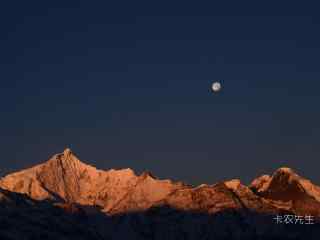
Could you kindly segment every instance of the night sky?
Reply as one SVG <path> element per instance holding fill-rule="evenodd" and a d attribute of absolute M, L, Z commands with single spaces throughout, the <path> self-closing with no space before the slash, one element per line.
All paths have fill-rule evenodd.
<path fill-rule="evenodd" d="M 0 150 L 0 175 L 40 163 L 67 147 L 71 148 L 81 160 L 99 168 L 132 168 L 138 173 L 147 169 L 159 177 L 185 181 L 192 184 L 209 183 L 238 177 L 246 183 L 259 175 L 272 172 L 279 167 L 286 166 L 293 168 L 300 174 L 320 184 L 320 92 L 320 21 L 319 8 L 302 2 L 280 1 L 229 2 L 223 1 L 210 5 L 196 1 L 177 4 L 153 1 L 112 5 L 96 1 L 51 1 L 8 1 L 0 4 Z M 220 81 L 224 89 L 215 95 L 209 90 L 212 81 Z"/>

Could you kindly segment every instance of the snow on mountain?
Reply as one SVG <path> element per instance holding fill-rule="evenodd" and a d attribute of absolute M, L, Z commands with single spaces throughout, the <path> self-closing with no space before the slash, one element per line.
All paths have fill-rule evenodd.
<path fill-rule="evenodd" d="M 266 190 L 266 187 L 267 189 L 270 183 L 271 179 L 270 175 L 263 175 L 253 180 L 250 186 L 250 188 L 257 192 L 261 192 Z"/>
<path fill-rule="evenodd" d="M 95 205 L 99 206 L 106 212 L 110 211 L 114 212 L 144 209 L 150 206 L 153 202 L 160 201 L 170 193 L 181 186 L 179 183 L 175 184 L 168 180 L 160 180 L 153 178 L 151 174 L 145 173 L 138 177 L 131 169 L 111 170 L 106 171 L 97 169 L 80 161 L 72 152 L 70 149 L 65 149 L 63 153 L 55 155 L 46 162 L 31 168 L 8 175 L 0 180 L 0 187 L 13 191 L 26 194 L 33 198 L 38 200 L 49 199 L 60 202 L 73 202 L 85 205 Z"/>
<path fill-rule="evenodd" d="M 310 181 L 300 176 L 293 170 L 286 167 L 277 169 L 274 174 L 270 177 L 269 175 L 264 175 L 256 179 L 251 183 L 250 187 L 261 195 L 268 196 L 276 200 L 290 200 L 295 197 L 303 195 L 307 195 L 311 197 L 320 202 L 320 188 L 314 184 Z"/>
<path fill-rule="evenodd" d="M 0 179 L 0 216 L 4 216 L 5 228 L 0 228 L 0 239 L 22 239 L 27 232 L 33 240 L 33 234 L 38 234 L 40 240 L 45 236 L 49 236 L 53 239 L 68 239 L 69 235 L 75 237 L 71 239 L 218 239 L 301 239 L 306 236 L 311 239 L 318 235 L 318 228 L 298 228 L 295 224 L 290 231 L 290 236 L 286 238 L 289 230 L 275 225 L 273 219 L 276 214 L 288 214 L 309 215 L 320 217 L 320 188 L 308 180 L 301 177 L 289 168 L 279 168 L 272 176 L 264 175 L 253 180 L 250 186 L 244 185 L 239 179 L 235 179 L 210 185 L 204 184 L 194 187 L 182 183 L 158 179 L 147 171 L 137 176 L 132 169 L 108 170 L 99 170 L 80 161 L 69 148 L 63 152 L 55 155 L 46 162 L 25 170 L 10 174 Z"/>
<path fill-rule="evenodd" d="M 145 172 L 138 177 L 135 185 L 130 189 L 122 199 L 118 202 L 114 206 L 110 211 L 111 213 L 126 212 L 134 210 L 135 211 L 147 209 L 151 207 L 155 203 L 164 199 L 171 193 L 185 186 L 181 183 L 174 183 L 170 180 L 161 180 L 157 179 L 149 173 Z"/>
<path fill-rule="evenodd" d="M 173 192 L 161 202 L 157 205 L 166 205 L 172 208 L 180 210 L 189 211 L 196 211 L 210 213 L 210 214 L 225 210 L 226 209 L 237 209 L 242 207 L 238 202 L 234 200 L 234 198 L 228 188 L 222 183 L 211 186 L 207 185 L 200 186 L 193 188 L 189 187 L 182 189 L 177 190 Z"/>
<path fill-rule="evenodd" d="M 317 210 L 320 205 L 320 188 L 309 181 L 299 176 L 291 168 L 279 168 L 272 176 L 264 175 L 252 181 L 250 187 L 244 186 L 238 178 L 212 185 L 202 184 L 196 187 L 188 186 L 180 182 L 173 182 L 169 180 L 159 180 L 147 171 L 137 176 L 132 169 L 108 170 L 99 170 L 80 161 L 70 149 L 66 149 L 63 153 L 57 154 L 47 161 L 34 167 L 10 174 L 0 180 L 0 187 L 11 191 L 26 194 L 33 199 L 38 200 L 48 199 L 60 203 L 75 203 L 88 206 L 97 206 L 106 214 L 115 214 L 127 212 L 134 212 L 148 209 L 154 206 L 168 205 L 176 209 L 205 211 L 209 213 L 217 212 L 227 208 L 234 209 L 241 209 L 264 212 L 275 212 L 277 208 L 287 210 L 294 209 L 303 209 L 302 205 L 308 204 L 312 211 L 318 214 Z"/>
<path fill-rule="evenodd" d="M 260 197 L 279 209 L 283 209 L 292 211 L 298 214 L 310 214 L 314 216 L 320 216 L 320 188 L 314 184 L 310 181 L 300 176 L 293 170 L 289 168 L 286 167 L 277 169 L 271 177 L 266 175 L 254 180 L 250 186 L 251 189 Z"/>

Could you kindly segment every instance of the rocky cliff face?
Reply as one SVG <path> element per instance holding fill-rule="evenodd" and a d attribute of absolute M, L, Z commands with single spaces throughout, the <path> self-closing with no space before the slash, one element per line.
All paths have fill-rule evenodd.
<path fill-rule="evenodd" d="M 314 216 L 320 216 L 320 188 L 314 184 L 310 181 L 300 176 L 291 169 L 289 168 L 280 168 L 271 176 L 264 175 L 264 176 L 253 181 L 250 187 L 260 197 L 267 200 L 275 206 L 279 208 L 283 208 L 294 212 L 297 214 L 310 214 Z"/>
<path fill-rule="evenodd" d="M 26 194 L 32 198 L 38 200 L 50 199 L 59 202 L 67 202 L 78 203 L 84 205 L 96 205 L 102 208 L 106 212 L 110 212 L 135 211 L 148 208 L 155 202 L 162 200 L 169 194 L 175 190 L 184 186 L 180 183 L 174 183 L 169 180 L 159 180 L 147 173 L 137 176 L 131 169 L 113 170 L 103 171 L 83 163 L 75 156 L 70 149 L 66 149 L 63 153 L 55 155 L 45 163 L 36 166 L 16 173 L 10 174 L 0 180 L 0 187 L 12 191 Z"/>
<path fill-rule="evenodd" d="M 211 185 L 202 184 L 196 187 L 169 180 L 161 180 L 146 172 L 137 176 L 131 169 L 111 170 L 99 170 L 80 161 L 70 149 L 66 149 L 63 153 L 57 154 L 47 161 L 34 167 L 8 175 L 0 179 L 0 208 L 5 209 L 4 216 L 8 213 L 8 209 L 30 213 L 32 223 L 34 211 L 42 210 L 46 216 L 47 210 L 41 209 L 59 209 L 63 211 L 61 218 L 65 221 L 74 222 L 75 226 L 82 226 L 83 222 L 79 222 L 73 215 L 85 217 L 89 222 L 90 231 L 85 231 L 85 234 L 104 239 L 234 239 L 268 239 L 275 237 L 286 239 L 318 239 L 313 236 L 319 235 L 315 227 L 309 228 L 298 226 L 294 229 L 289 226 L 277 226 L 273 220 L 276 215 L 281 214 L 312 215 L 316 222 L 320 215 L 320 188 L 308 180 L 300 176 L 291 169 L 287 168 L 281 168 L 271 175 L 264 175 L 253 180 L 250 186 L 246 186 L 236 179 Z M 72 228 L 67 227 L 64 231 L 70 231 L 74 233 Z"/>
<path fill-rule="evenodd" d="M 279 168 L 272 176 L 264 175 L 254 180 L 248 188 L 236 179 L 213 185 L 201 185 L 197 187 L 188 186 L 182 183 L 176 183 L 169 180 L 160 180 L 146 172 L 138 176 L 130 169 L 112 170 L 104 171 L 83 163 L 76 156 L 70 149 L 66 149 L 63 153 L 57 154 L 46 162 L 31 168 L 7 175 L 0 180 L 0 187 L 15 192 L 26 194 L 33 199 L 40 200 L 49 199 L 56 202 L 77 203 L 83 205 L 99 206 L 105 213 L 114 214 L 144 210 L 160 204 L 166 204 L 178 209 L 187 210 L 204 210 L 212 213 L 227 209 L 246 209 L 265 212 L 273 212 L 278 209 L 312 213 L 320 216 L 320 188 L 309 181 L 301 177 L 289 168 Z"/>

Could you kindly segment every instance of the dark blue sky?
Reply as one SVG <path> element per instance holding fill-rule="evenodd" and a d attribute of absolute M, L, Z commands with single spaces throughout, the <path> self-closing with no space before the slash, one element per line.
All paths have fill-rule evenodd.
<path fill-rule="evenodd" d="M 130 167 L 138 172 L 149 170 L 161 178 L 179 179 L 191 183 L 212 182 L 232 178 L 240 178 L 247 182 L 258 175 L 271 172 L 280 166 L 289 166 L 320 184 L 319 168 L 320 140 L 320 19 L 317 6 L 305 5 L 291 1 L 278 1 L 275 5 L 270 1 L 216 3 L 209 5 L 195 1 L 191 3 L 175 4 L 143 2 L 139 5 L 124 3 L 113 5 L 91 1 L 37 2 L 12 2 L 0 5 L 0 92 L 1 108 L 0 145 L 0 174 L 33 165 L 45 160 L 53 154 L 69 146 L 84 161 L 100 168 L 115 168 Z M 215 95 L 210 92 L 210 84 L 216 80 L 222 81 L 223 91 Z"/>

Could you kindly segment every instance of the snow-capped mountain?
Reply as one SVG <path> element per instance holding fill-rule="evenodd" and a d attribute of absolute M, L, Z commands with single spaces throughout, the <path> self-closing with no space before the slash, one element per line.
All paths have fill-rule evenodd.
<path fill-rule="evenodd" d="M 12 191 L 26 194 L 32 198 L 38 200 L 50 199 L 58 202 L 60 201 L 76 203 L 86 205 L 96 205 L 102 208 L 106 212 L 110 212 L 135 211 L 148 208 L 155 202 L 162 200 L 169 194 L 179 188 L 183 187 L 183 183 L 174 183 L 169 180 L 159 180 L 155 178 L 150 174 L 144 173 L 138 176 L 130 169 L 112 170 L 105 171 L 97 169 L 80 161 L 70 149 L 66 149 L 63 153 L 55 155 L 46 162 L 37 166 L 8 175 L 0 180 L 0 187 Z"/>
<path fill-rule="evenodd" d="M 289 168 L 280 168 L 271 175 L 263 175 L 253 180 L 249 186 L 244 185 L 238 178 L 210 185 L 204 184 L 195 187 L 179 182 L 158 179 L 148 172 L 137 175 L 131 169 L 109 170 L 100 170 L 80 161 L 70 149 L 66 149 L 63 153 L 57 154 L 45 162 L 34 167 L 10 174 L 0 179 L 0 210 L 5 219 L 13 212 L 30 215 L 26 220 L 38 224 L 34 229 L 32 224 L 25 224 L 33 231 L 39 231 L 44 235 L 52 220 L 57 222 L 61 218 L 61 223 L 68 225 L 55 230 L 58 236 L 62 231 L 72 232 L 73 236 L 78 236 L 75 229 L 80 228 L 87 225 L 88 229 L 83 231 L 83 235 L 77 239 L 271 239 L 275 238 L 288 239 L 302 239 L 308 235 L 308 239 L 317 239 L 319 232 L 315 226 L 308 227 L 298 226 L 275 225 L 273 218 L 280 214 L 312 215 L 317 223 L 320 216 L 320 188 L 308 180 L 300 176 Z M 17 237 L 11 239 L 19 239 L 23 235 L 24 229 L 20 230 L 21 221 L 16 222 L 10 218 L 9 227 L 19 229 Z M 1 220 L 0 216 L 0 239 L 2 239 Z M 58 210 L 60 216 L 54 217 Z"/>
<path fill-rule="evenodd" d="M 320 187 L 314 184 L 310 181 L 300 176 L 293 170 L 289 168 L 279 168 L 272 176 L 264 175 L 256 179 L 251 183 L 250 187 L 256 194 L 262 198 L 270 200 L 269 202 L 273 203 L 273 205 L 283 208 L 291 210 L 298 214 L 310 214 L 320 216 Z"/>
<path fill-rule="evenodd" d="M 130 169 L 112 170 L 99 170 L 80 161 L 70 149 L 65 149 L 63 153 L 57 154 L 45 162 L 34 167 L 10 174 L 0 180 L 0 187 L 15 192 L 26 194 L 33 199 L 38 200 L 49 199 L 53 201 L 73 203 L 84 205 L 99 206 L 105 213 L 111 214 L 144 210 L 160 204 L 167 204 L 178 209 L 189 210 L 204 210 L 208 212 L 216 212 L 227 208 L 238 209 L 242 208 L 260 211 L 272 211 L 276 208 L 291 210 L 296 209 L 296 205 L 302 201 L 307 201 L 313 205 L 320 204 L 320 187 L 301 177 L 290 168 L 279 168 L 272 176 L 264 175 L 252 181 L 249 187 L 241 184 L 240 180 L 236 179 L 212 185 L 203 184 L 196 187 L 189 186 L 180 182 L 174 182 L 170 180 L 159 180 L 150 173 L 145 172 L 139 176 Z"/>

